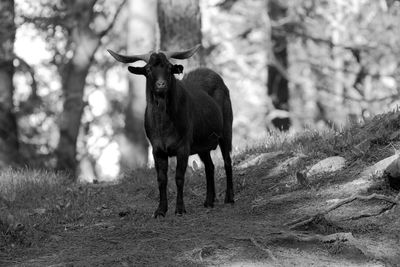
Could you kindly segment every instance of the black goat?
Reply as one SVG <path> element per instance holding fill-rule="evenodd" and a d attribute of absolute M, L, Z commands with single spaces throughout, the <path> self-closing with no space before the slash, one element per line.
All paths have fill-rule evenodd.
<path fill-rule="evenodd" d="M 143 59 L 147 64 L 143 67 L 128 67 L 129 72 L 146 76 L 146 99 L 147 103 L 145 115 L 145 128 L 146 134 L 152 145 L 160 196 L 159 205 L 154 214 L 155 218 L 160 215 L 165 216 L 168 208 L 167 195 L 167 183 L 168 157 L 177 156 L 176 176 L 177 196 L 175 214 L 180 215 L 186 212 L 183 199 L 184 176 L 187 166 L 189 155 L 198 154 L 204 164 L 207 182 L 207 193 L 204 207 L 213 207 L 215 198 L 214 165 L 210 156 L 210 151 L 216 149 L 219 143 L 224 161 L 227 185 L 226 190 L 225 203 L 234 203 L 232 176 L 232 165 L 230 155 L 232 144 L 232 123 L 233 117 L 231 103 L 228 89 L 219 75 L 210 69 L 200 68 L 191 72 L 181 81 L 176 79 L 174 75 L 183 71 L 183 65 L 174 65 L 169 62 L 168 58 L 183 59 L 189 58 L 199 49 L 200 45 L 191 49 L 180 52 L 163 52 L 129 56 L 123 56 L 109 50 L 110 54 L 117 60 L 124 63 L 131 63 Z"/>

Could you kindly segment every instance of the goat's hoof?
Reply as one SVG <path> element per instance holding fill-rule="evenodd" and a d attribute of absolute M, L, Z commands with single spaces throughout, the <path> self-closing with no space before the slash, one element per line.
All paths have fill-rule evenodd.
<path fill-rule="evenodd" d="M 186 209 L 183 207 L 179 207 L 179 208 L 177 207 L 175 211 L 175 215 L 179 217 L 184 216 L 182 215 L 186 213 Z"/>
<path fill-rule="evenodd" d="M 213 208 L 214 207 L 214 203 L 211 201 L 207 201 L 207 199 L 204 203 L 204 207 L 207 208 Z"/>
<path fill-rule="evenodd" d="M 229 193 L 229 194 L 227 193 L 225 197 L 224 203 L 228 204 L 226 203 L 234 204 L 235 200 L 234 202 L 234 197 L 233 193 Z"/>
<path fill-rule="evenodd" d="M 166 213 L 166 210 L 160 209 L 162 208 L 157 208 L 157 209 L 154 213 L 154 218 L 156 218 L 160 216 L 165 217 Z"/>

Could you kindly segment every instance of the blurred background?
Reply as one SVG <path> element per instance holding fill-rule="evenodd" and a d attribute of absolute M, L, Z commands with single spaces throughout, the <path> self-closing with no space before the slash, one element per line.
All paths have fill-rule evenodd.
<path fill-rule="evenodd" d="M 182 62 L 186 72 L 198 66 L 206 66 L 221 74 L 231 93 L 234 114 L 233 153 L 266 138 L 269 132 L 277 130 L 295 132 L 305 128 L 318 129 L 331 128 L 339 130 L 348 123 L 361 122 L 376 114 L 396 108 L 399 102 L 400 56 L 400 2 L 395 0 L 306 0 L 300 1 L 268 0 L 39 0 L 0 0 L 0 168 L 23 166 L 67 171 L 74 174 L 71 179 L 79 179 L 91 182 L 112 180 L 122 172 L 149 164 L 149 147 L 143 129 L 145 98 L 144 78 L 128 74 L 127 65 L 116 62 L 105 50 L 110 49 L 123 54 L 146 53 L 153 50 L 174 50 L 187 49 L 201 42 L 202 50 L 189 60 Z"/>

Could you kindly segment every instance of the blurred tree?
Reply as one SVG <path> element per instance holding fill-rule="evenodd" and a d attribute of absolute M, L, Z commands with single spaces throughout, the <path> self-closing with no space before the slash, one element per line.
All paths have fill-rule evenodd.
<path fill-rule="evenodd" d="M 202 43 L 201 20 L 201 15 L 199 3 L 199 0 L 158 0 L 158 20 L 160 31 L 160 50 L 169 51 L 176 51 L 190 48 Z M 204 65 L 203 52 L 201 48 L 196 54 L 189 59 L 182 62 L 185 68 L 186 73 L 195 68 Z"/>
<path fill-rule="evenodd" d="M 279 111 L 289 111 L 289 82 L 286 74 L 288 71 L 288 43 L 286 34 L 284 28 L 287 24 L 282 23 L 288 16 L 288 7 L 286 1 L 278 0 L 267 0 L 267 7 L 270 24 L 269 26 L 270 36 L 268 44 L 269 48 L 267 53 L 269 61 L 267 71 L 268 71 L 267 82 L 267 86 L 268 96 L 271 98 L 274 108 Z M 284 131 L 288 130 L 291 124 L 288 112 L 273 112 L 268 116 L 274 126 L 279 129 Z"/>
<path fill-rule="evenodd" d="M 134 169 L 146 165 L 148 158 L 148 142 L 144 130 L 144 114 L 146 102 L 145 95 L 145 81 L 144 77 L 128 73 L 128 81 L 129 85 L 128 92 L 127 105 L 125 109 L 125 124 L 123 132 L 124 134 L 120 139 L 121 161 L 121 168 L 123 172 L 126 169 Z M 156 0 L 129 0 L 127 28 L 127 54 L 141 54 L 155 49 L 155 41 L 157 20 L 156 11 Z"/>
<path fill-rule="evenodd" d="M 96 0 L 60 0 L 58 1 L 41 1 L 41 7 L 40 14 L 36 16 L 25 16 L 25 21 L 33 23 L 47 35 L 46 38 L 49 42 L 54 52 L 54 59 L 52 63 L 56 65 L 61 78 L 61 85 L 64 99 L 63 108 L 59 121 L 59 129 L 60 133 L 59 142 L 55 152 L 57 159 L 56 168 L 60 170 L 66 170 L 74 174 L 77 166 L 76 153 L 76 147 L 77 139 L 81 125 L 81 120 L 82 114 L 85 104 L 83 99 L 87 76 L 90 68 L 94 60 L 94 56 L 100 45 L 102 39 L 112 28 L 116 18 L 126 1 L 124 0 L 120 1 L 116 8 L 105 8 L 105 2 Z M 110 13 L 114 10 L 114 14 Z"/>
<path fill-rule="evenodd" d="M 13 81 L 14 68 L 13 63 L 14 57 L 14 45 L 16 29 L 14 21 L 15 13 L 13 0 L 1 0 L 0 3 L 0 82 L 0 167 L 17 162 L 19 157 L 19 146 L 17 124 L 16 117 L 14 113 L 13 94 L 14 90 Z"/>
<path fill-rule="evenodd" d="M 96 13 L 94 9 L 97 0 L 92 0 L 88 1 L 84 0 L 70 1 L 69 0 L 64 2 L 66 10 L 70 15 L 71 22 L 74 21 L 73 27 L 69 28 L 69 37 L 68 42 L 71 43 L 71 55 L 69 60 L 63 65 L 61 74 L 64 99 L 63 110 L 61 116 L 59 125 L 60 129 L 60 140 L 56 151 L 57 159 L 57 164 L 56 169 L 61 170 L 67 170 L 74 173 L 77 167 L 76 154 L 76 144 L 81 124 L 81 119 L 84 106 L 83 97 L 86 78 L 90 67 L 93 62 L 94 56 L 101 43 L 101 39 L 105 36 L 112 27 L 116 18 L 115 14 L 110 23 L 103 30 L 99 31 L 91 27 L 96 17 Z M 115 13 L 119 13 L 120 9 Z"/>
<path fill-rule="evenodd" d="M 298 119 L 303 121 L 303 125 L 323 122 L 338 129 L 348 122 L 349 116 L 356 120 L 360 120 L 367 114 L 375 114 L 396 107 L 399 91 L 399 74 L 398 61 L 400 50 L 396 44 L 399 40 L 398 15 L 400 11 L 400 1 L 343 1 L 339 0 L 324 2 L 314 0 L 300 2 L 290 1 L 293 12 L 291 19 L 293 24 L 301 24 L 302 27 L 286 28 L 287 35 L 297 39 L 293 43 L 290 62 L 292 78 L 291 82 L 296 83 L 296 96 L 303 96 L 303 101 L 291 106 Z M 314 117 L 314 121 L 307 121 L 309 117 Z"/>

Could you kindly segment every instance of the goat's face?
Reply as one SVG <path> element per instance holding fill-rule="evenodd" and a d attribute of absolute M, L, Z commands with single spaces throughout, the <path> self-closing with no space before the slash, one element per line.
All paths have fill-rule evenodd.
<path fill-rule="evenodd" d="M 143 54 L 139 55 L 127 56 L 121 55 L 109 50 L 108 51 L 116 60 L 125 63 L 132 63 L 141 60 L 147 63 L 144 67 L 133 67 L 131 66 L 127 69 L 132 73 L 142 75 L 146 77 L 148 85 L 151 89 L 155 95 L 165 95 L 169 88 L 171 88 L 171 84 L 174 78 L 173 74 L 183 73 L 183 65 L 174 65 L 169 62 L 169 58 L 180 59 L 185 59 L 190 57 L 200 48 L 200 44 L 190 49 L 178 52 L 164 52 Z"/>
<path fill-rule="evenodd" d="M 170 63 L 164 53 L 152 53 L 147 64 L 143 67 L 133 67 L 129 66 L 128 69 L 131 73 L 142 75 L 146 77 L 149 88 L 151 88 L 153 94 L 157 96 L 163 96 L 167 93 L 169 88 L 171 87 L 171 83 L 173 79 L 173 74 L 178 74 L 183 72 L 183 65 L 174 65 Z"/>

